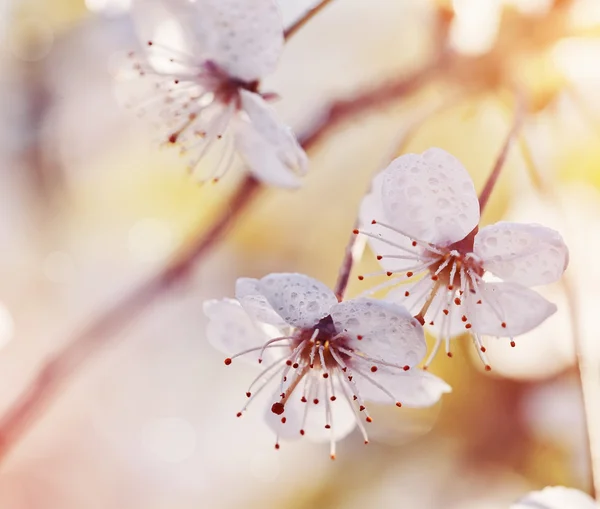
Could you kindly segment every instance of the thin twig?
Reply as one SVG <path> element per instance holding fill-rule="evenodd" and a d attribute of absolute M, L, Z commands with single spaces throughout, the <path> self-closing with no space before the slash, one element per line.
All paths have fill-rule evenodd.
<path fill-rule="evenodd" d="M 483 213 L 502 170 L 504 166 L 510 149 L 523 124 L 525 117 L 525 99 L 523 93 L 518 89 L 515 95 L 515 110 L 513 122 L 507 136 L 484 187 L 479 196 L 480 212 Z"/>
<path fill-rule="evenodd" d="M 294 35 L 309 21 L 321 11 L 325 7 L 333 1 L 331 0 L 321 0 L 318 4 L 312 7 L 307 11 L 298 19 L 290 26 L 284 31 L 284 37 L 287 42 L 290 38 Z"/>
<path fill-rule="evenodd" d="M 175 285 L 182 282 L 189 272 L 235 222 L 254 200 L 263 186 L 249 175 L 241 183 L 217 221 L 206 233 L 199 233 L 191 244 L 161 271 L 116 305 L 97 317 L 85 328 L 78 333 L 60 350 L 43 365 L 29 385 L 0 420 L 0 463 L 6 458 L 7 454 L 34 422 L 42 416 L 45 409 L 58 392 L 98 349 L 108 345 L 123 328 L 137 317 L 154 301 Z M 374 108 L 383 106 L 414 90 L 423 83 L 424 71 L 419 71 L 416 76 L 403 77 L 358 94 L 353 98 L 335 101 L 327 109 L 327 120 L 318 122 L 313 129 L 299 140 L 306 150 L 311 148 L 337 125 L 353 116 Z"/>

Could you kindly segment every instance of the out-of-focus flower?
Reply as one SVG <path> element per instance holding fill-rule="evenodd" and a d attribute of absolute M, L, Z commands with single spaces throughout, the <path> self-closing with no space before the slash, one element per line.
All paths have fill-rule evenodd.
<path fill-rule="evenodd" d="M 210 320 L 207 331 L 208 339 L 215 347 L 231 356 L 224 361 L 227 366 L 238 356 L 260 363 L 268 359 L 267 366 L 250 385 L 246 394 L 249 400 L 237 416 L 241 416 L 253 399 L 272 381 L 278 385 L 267 414 L 267 421 L 277 434 L 276 449 L 280 439 L 290 439 L 305 435 L 315 441 L 330 441 L 331 457 L 335 459 L 335 442 L 350 433 L 357 424 L 367 444 L 368 436 L 359 414 L 363 411 L 367 422 L 372 422 L 364 400 L 416 407 L 427 407 L 437 402 L 442 394 L 452 390 L 444 381 L 430 374 L 414 368 L 426 354 L 426 346 L 421 325 L 401 305 L 365 298 L 355 299 L 339 303 L 332 291 L 320 282 L 305 275 L 283 273 L 269 275 L 259 280 L 241 277 L 236 284 L 236 299 L 212 300 L 205 303 L 204 310 Z"/>
<path fill-rule="evenodd" d="M 548 284 L 560 278 L 568 263 L 568 249 L 557 231 L 539 225 L 501 222 L 479 229 L 480 208 L 473 184 L 467 172 L 457 159 L 441 149 L 433 148 L 421 154 L 409 154 L 398 158 L 374 179 L 372 192 L 363 200 L 360 216 L 364 229 L 354 231 L 366 235 L 384 270 L 383 275 L 402 275 L 373 289 L 372 293 L 384 287 L 403 285 L 388 294 L 388 300 L 405 303 L 421 322 L 435 328 L 439 337 L 426 365 L 433 359 L 443 340 L 450 357 L 450 338 L 467 331 L 471 334 L 482 360 L 489 369 L 481 336 L 509 337 L 514 347 L 513 338 L 534 328 L 556 311 L 556 306 L 528 287 Z M 487 271 L 500 279 L 500 283 L 483 278 Z"/>
<path fill-rule="evenodd" d="M 512 506 L 511 509 L 596 509 L 597 505 L 591 497 L 584 493 L 578 490 L 562 487 L 548 487 L 540 491 L 532 492 Z"/>
<path fill-rule="evenodd" d="M 277 5 L 271 0 L 200 0 L 193 2 L 186 0 L 136 0 L 134 12 L 146 50 L 143 60 L 132 63 L 135 73 L 149 82 L 149 96 L 139 101 L 140 88 L 136 89 L 134 102 L 140 114 L 157 114 L 156 121 L 165 132 L 165 142 L 180 145 L 182 152 L 191 155 L 188 171 L 201 174 L 201 181 L 218 180 L 230 169 L 238 152 L 254 175 L 267 184 L 291 188 L 300 186 L 300 176 L 306 173 L 307 158 L 289 127 L 281 123 L 272 107 L 265 101 L 274 95 L 260 92 L 260 79 L 274 71 L 283 46 L 283 29 Z M 211 171 L 207 173 L 199 171 L 201 160 L 210 153 L 217 156 Z"/>

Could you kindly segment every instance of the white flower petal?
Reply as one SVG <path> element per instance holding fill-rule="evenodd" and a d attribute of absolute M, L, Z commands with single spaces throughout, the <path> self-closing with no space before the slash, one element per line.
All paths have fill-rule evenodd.
<path fill-rule="evenodd" d="M 363 367 L 362 371 L 379 384 L 386 388 L 403 406 L 419 408 L 432 406 L 439 401 L 443 394 L 452 392 L 451 387 L 441 379 L 430 373 L 419 369 L 413 369 L 406 371 L 385 367 L 379 367 L 375 373 L 368 371 Z M 390 396 L 368 380 L 360 375 L 355 375 L 354 379 L 362 399 L 379 403 L 395 403 L 390 400 Z"/>
<path fill-rule="evenodd" d="M 248 115 L 250 122 L 239 120 L 236 131 L 236 145 L 238 150 L 254 175 L 263 182 L 280 187 L 291 188 L 299 187 L 302 183 L 298 177 L 306 174 L 308 161 L 305 153 L 298 143 L 293 133 L 289 127 L 281 123 L 272 107 L 266 103 L 262 97 L 257 94 L 242 90 L 240 93 L 243 109 Z"/>
<path fill-rule="evenodd" d="M 309 441 L 318 442 L 328 442 L 332 439 L 336 441 L 345 437 L 355 428 L 356 424 L 354 413 L 341 388 L 338 381 L 334 381 L 334 391 L 337 399 L 332 402 L 327 398 L 326 387 L 327 381 L 317 376 L 313 376 L 312 383 L 314 389 L 308 393 L 307 402 L 301 402 L 303 381 L 286 402 L 284 413 L 280 415 L 274 414 L 269 406 L 266 411 L 266 419 L 268 424 L 281 439 L 286 440 L 301 438 L 301 428 L 305 431 L 304 437 Z M 326 407 L 328 403 L 331 411 L 331 418 L 327 419 Z M 281 401 L 277 392 L 273 398 L 273 402 Z M 314 404 L 314 399 L 318 399 L 318 404 Z M 280 422 L 284 416 L 286 423 Z M 332 428 L 324 428 L 327 424 Z"/>
<path fill-rule="evenodd" d="M 452 155 L 439 148 L 432 148 L 420 155 L 408 154 L 400 157 L 393 161 L 384 172 L 382 191 L 382 198 L 387 222 L 417 239 L 440 245 L 449 245 L 466 237 L 479 222 L 479 204 L 471 178 L 460 162 Z"/>
<path fill-rule="evenodd" d="M 420 251 L 413 247 L 409 238 L 388 229 L 384 229 L 376 224 L 372 225 L 372 220 L 377 220 L 382 221 L 389 220 L 384 210 L 382 198 L 384 177 L 384 172 L 382 171 L 375 176 L 372 182 L 371 190 L 363 199 L 360 206 L 359 219 L 361 228 L 368 232 L 379 234 L 388 241 L 414 251 L 416 258 Z M 375 254 L 384 256 L 379 262 L 386 271 L 400 271 L 416 265 L 419 261 L 408 259 L 395 259 L 386 257 L 386 255 L 396 254 L 411 256 L 410 254 L 392 246 L 387 242 L 370 237 L 368 237 L 368 243 Z"/>
<path fill-rule="evenodd" d="M 261 292 L 260 284 L 259 280 L 251 278 L 239 278 L 236 282 L 236 298 L 249 315 L 259 322 L 270 324 L 280 327 L 288 325 L 283 319 L 273 308 L 266 298 Z"/>
<path fill-rule="evenodd" d="M 464 301 L 459 305 L 454 304 L 454 294 L 449 299 L 449 292 L 440 290 L 436 294 L 431 303 L 425 317 L 425 328 L 437 335 L 446 335 L 453 337 L 467 332 L 462 316 L 466 314 L 466 307 Z M 415 315 L 421 310 L 429 295 L 418 291 L 416 292 L 410 291 L 416 283 L 409 285 L 403 285 L 391 291 L 386 296 L 384 300 L 403 305 Z M 449 310 L 447 315 L 443 313 L 444 308 Z M 404 295 L 406 291 L 409 291 L 409 296 Z M 434 321 L 432 326 L 430 321 Z"/>
<path fill-rule="evenodd" d="M 319 281 L 302 274 L 290 273 L 278 273 L 268 275 L 260 280 L 260 286 L 262 293 L 277 313 L 289 324 L 295 327 L 308 328 L 314 326 L 323 318 L 330 314 L 331 307 L 338 302 L 336 297 L 328 287 Z"/>
<path fill-rule="evenodd" d="M 208 341 L 218 350 L 228 355 L 233 355 L 247 349 L 260 346 L 269 340 L 269 336 L 256 325 L 238 301 L 230 299 L 204 301 L 203 310 L 209 321 L 206 332 Z M 239 357 L 243 360 L 256 363 L 259 356 L 259 351 Z"/>
<path fill-rule="evenodd" d="M 468 317 L 473 326 L 473 330 L 480 334 L 501 337 L 508 337 L 517 336 L 533 329 L 556 311 L 556 305 L 550 302 L 533 290 L 515 283 L 484 283 L 479 285 L 479 290 L 477 294 L 468 293 L 467 298 Z M 481 300 L 481 304 L 476 303 Z"/>
<path fill-rule="evenodd" d="M 481 229 L 475 237 L 474 248 L 474 253 L 482 259 L 484 267 L 495 275 L 507 281 L 518 283 L 525 286 L 533 286 L 552 283 L 560 278 L 568 265 L 568 249 L 559 233 L 549 228 L 534 224 L 525 224 L 506 222 L 500 222 Z"/>
<path fill-rule="evenodd" d="M 516 503 L 511 506 L 511 509 L 596 509 L 597 505 L 590 496 L 578 490 L 562 487 L 548 487 L 540 491 L 532 492 Z"/>
<path fill-rule="evenodd" d="M 331 308 L 331 315 L 337 332 L 347 331 L 350 337 L 349 345 L 356 351 L 362 352 L 366 356 L 402 366 L 407 365 L 411 367 L 419 363 L 426 353 L 426 345 L 422 328 L 418 321 L 414 319 L 406 309 L 397 304 L 366 298 L 357 298 L 337 304 Z M 358 336 L 363 337 L 359 341 Z"/>

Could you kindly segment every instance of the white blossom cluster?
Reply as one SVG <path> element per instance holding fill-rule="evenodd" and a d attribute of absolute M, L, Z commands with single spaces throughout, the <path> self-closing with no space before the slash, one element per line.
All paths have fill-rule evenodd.
<path fill-rule="evenodd" d="M 366 290 L 362 297 L 339 301 L 331 289 L 305 274 L 273 273 L 259 279 L 239 278 L 233 299 L 209 300 L 203 306 L 209 321 L 206 335 L 213 346 L 226 354 L 226 366 L 244 360 L 262 368 L 246 389 L 247 401 L 236 415 L 241 416 L 261 392 L 270 394 L 264 416 L 276 435 L 276 448 L 281 440 L 299 438 L 329 442 L 331 458 L 335 458 L 337 442 L 357 427 L 368 444 L 369 402 L 405 407 L 429 407 L 452 390 L 448 384 L 426 370 L 443 344 L 447 355 L 452 356 L 451 337 L 469 334 L 487 370 L 491 369 L 485 354 L 485 337 L 506 338 L 514 347 L 516 338 L 538 326 L 557 309 L 532 288 L 558 281 L 568 265 L 568 249 L 559 233 L 541 225 L 504 222 L 480 227 L 480 204 L 469 173 L 455 157 L 434 147 L 422 153 L 399 156 L 373 179 L 371 190 L 364 198 L 359 213 L 360 227 L 353 233 L 366 237 L 383 271 L 358 277 L 364 282 L 371 275 L 386 275 L 390 281 Z M 145 53 L 140 61 L 134 55 L 131 69 L 153 84 L 153 96 L 143 108 L 156 110 L 166 129 L 164 142 L 178 145 L 191 156 L 190 171 L 197 172 L 205 155 L 214 149 L 222 152 L 218 165 L 200 180 L 220 179 L 230 168 L 237 152 L 251 173 L 265 184 L 283 187 L 299 187 L 308 160 L 290 128 L 281 123 L 268 102 L 274 95 L 261 91 L 261 79 L 274 71 L 285 40 L 277 6 L 273 0 L 138 0 L 139 9 L 159 8 L 177 27 L 183 39 L 182 49 L 167 47 L 158 40 L 144 39 Z M 559 487 L 530 494 L 514 505 L 512 509 L 591 509 L 595 503 L 582 493 Z M 429 328 L 438 340 L 428 353 L 423 328 Z M 382 300 L 371 297 L 382 290 L 388 291 Z M 153 22 L 165 22 L 160 15 Z"/>

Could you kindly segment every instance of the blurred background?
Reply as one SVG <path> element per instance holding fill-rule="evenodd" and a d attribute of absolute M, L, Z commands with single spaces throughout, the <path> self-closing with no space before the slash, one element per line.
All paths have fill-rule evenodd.
<path fill-rule="evenodd" d="M 302 135 L 333 98 L 350 97 L 388 79 L 411 75 L 437 58 L 441 41 L 447 50 L 432 78 L 384 108 L 357 116 L 334 130 L 310 152 L 311 168 L 303 188 L 295 192 L 268 190 L 259 195 L 232 231 L 197 266 L 192 277 L 158 301 L 73 378 L 51 407 L 13 450 L 0 471 L 0 506 L 4 509 L 120 509 L 331 508 L 501 509 L 530 489 L 558 483 L 588 490 L 590 475 L 583 402 L 575 360 L 573 332 L 581 334 L 586 359 L 599 375 L 600 217 L 600 2 L 593 0 L 334 0 L 287 44 L 278 70 L 263 86 L 282 95 L 276 106 L 282 117 Z M 227 368 L 204 339 L 203 299 L 233 295 L 235 278 L 279 271 L 300 271 L 333 285 L 360 200 L 372 176 L 397 152 L 399 137 L 411 130 L 408 153 L 439 145 L 462 160 L 480 190 L 512 124 L 515 83 L 527 96 L 526 122 L 482 220 L 484 224 L 502 219 L 541 223 L 560 230 L 572 251 L 567 275 L 570 295 L 561 283 L 541 291 L 559 306 L 558 313 L 511 348 L 505 341 L 487 341 L 493 372 L 484 372 L 467 338 L 456 339 L 453 360 L 440 355 L 431 368 L 455 388 L 436 408 L 419 411 L 376 408 L 368 447 L 356 432 L 339 444 L 338 460 L 332 462 L 325 447 L 304 442 L 286 443 L 276 452 L 259 403 L 241 419 L 235 419 L 253 370 Z M 159 147 L 152 130 L 118 103 L 114 80 L 123 55 L 140 47 L 129 14 L 131 0 L 0 0 L 0 411 L 8 408 L 47 358 L 76 331 L 158 269 L 184 241 L 219 218 L 242 173 L 233 171 L 219 184 L 200 187 L 188 178 L 177 151 Z M 312 4 L 304 0 L 279 0 L 287 24 Z M 377 270 L 373 256 L 367 250 L 357 272 Z M 353 277 L 349 296 L 365 289 Z M 600 398 L 588 410 L 600 412 Z"/>

